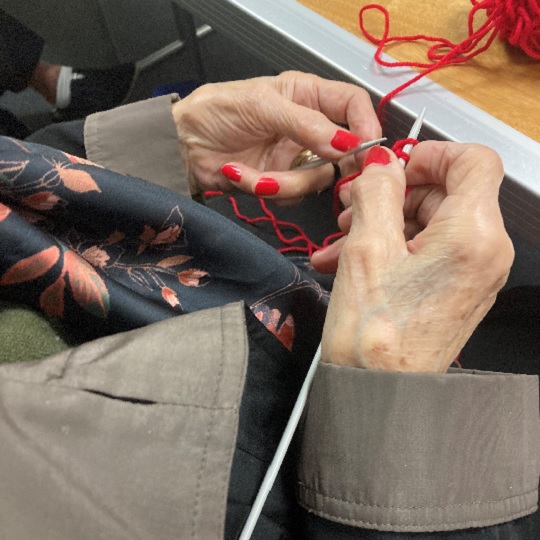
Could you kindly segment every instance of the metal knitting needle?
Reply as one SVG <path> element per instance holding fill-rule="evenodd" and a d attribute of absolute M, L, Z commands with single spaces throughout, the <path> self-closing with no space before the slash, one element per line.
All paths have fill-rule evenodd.
<path fill-rule="evenodd" d="M 413 125 L 411 129 L 407 138 L 417 139 L 421 129 L 426 111 L 426 106 L 421 111 Z M 413 147 L 413 144 L 408 144 L 403 147 L 403 152 L 409 155 Z M 406 160 L 403 158 L 399 158 L 399 162 L 404 168 L 406 164 Z"/>
<path fill-rule="evenodd" d="M 346 153 L 344 153 L 341 159 L 378 145 L 387 140 L 386 137 L 374 140 L 365 142 L 361 144 L 352 150 Z M 332 162 L 332 160 L 321 158 L 316 158 L 304 164 L 294 168 L 293 170 L 307 170 L 321 166 Z"/>

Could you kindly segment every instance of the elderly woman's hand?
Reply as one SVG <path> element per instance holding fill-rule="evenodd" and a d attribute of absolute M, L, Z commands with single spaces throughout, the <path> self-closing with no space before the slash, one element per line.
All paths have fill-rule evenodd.
<path fill-rule="evenodd" d="M 351 84 L 323 79 L 314 75 L 297 72 L 287 72 L 275 77 L 265 77 L 242 81 L 205 85 L 173 106 L 173 114 L 179 137 L 180 152 L 188 171 L 192 192 L 214 189 L 229 190 L 236 187 L 246 192 L 283 200 L 295 200 L 310 192 L 323 190 L 332 183 L 334 174 L 333 167 L 329 165 L 306 171 L 290 171 L 291 162 L 302 149 L 308 149 L 327 159 L 339 160 L 345 152 L 357 146 L 361 141 L 380 137 L 381 130 L 369 97 L 365 90 Z M 349 125 L 349 131 L 336 123 Z"/>
<path fill-rule="evenodd" d="M 328 269 L 340 249 L 339 264 L 323 335 L 323 359 L 334 363 L 382 370 L 444 372 L 449 366 L 492 305 L 499 290 L 505 283 L 513 258 L 513 247 L 504 227 L 498 203 L 498 193 L 503 174 L 500 158 L 493 151 L 478 145 L 437 142 L 420 143 L 414 150 L 406 172 L 407 184 L 415 187 L 405 201 L 405 173 L 393 153 L 383 148 L 373 149 L 366 159 L 367 166 L 351 187 L 352 215 L 349 232 L 340 246 L 333 246 L 313 257 L 313 263 L 317 268 Z M 404 232 L 406 219 L 409 225 L 411 239 L 407 240 Z"/>

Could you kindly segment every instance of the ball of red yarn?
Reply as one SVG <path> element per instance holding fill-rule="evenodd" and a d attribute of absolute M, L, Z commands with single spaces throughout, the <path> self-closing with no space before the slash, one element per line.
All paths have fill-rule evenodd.
<path fill-rule="evenodd" d="M 512 45 L 521 49 L 529 56 L 536 59 L 540 59 L 540 0 L 493 0 L 493 6 L 486 9 L 488 17 L 493 16 L 494 23 L 497 29 L 500 39 L 508 42 Z M 471 0 L 475 6 L 483 3 L 476 0 Z"/>
<path fill-rule="evenodd" d="M 374 56 L 377 63 L 386 67 L 415 67 L 420 69 L 419 73 L 384 96 L 379 102 L 377 110 L 380 120 L 385 105 L 398 94 L 422 78 L 437 70 L 447 66 L 465 63 L 488 49 L 496 38 L 503 40 L 520 49 L 534 59 L 540 60 L 540 0 L 470 0 L 473 6 L 468 15 L 468 36 L 460 42 L 454 43 L 447 38 L 420 34 L 409 36 L 390 36 L 390 14 L 384 6 L 377 4 L 367 4 L 359 10 L 359 23 L 360 29 L 366 38 L 378 47 Z M 388 45 L 402 42 L 424 42 L 429 44 L 425 61 L 390 61 L 382 57 L 383 49 Z M 382 35 L 376 38 L 365 26 L 364 14 L 370 10 L 375 10 L 382 14 L 384 25 Z"/>

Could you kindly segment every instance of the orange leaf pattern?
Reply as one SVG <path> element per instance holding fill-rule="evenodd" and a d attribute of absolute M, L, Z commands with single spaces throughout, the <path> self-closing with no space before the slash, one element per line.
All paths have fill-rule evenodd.
<path fill-rule="evenodd" d="M 94 266 L 101 268 L 106 266 L 107 262 L 110 258 L 106 251 L 103 250 L 94 245 L 89 248 L 85 250 L 81 253 L 82 257 Z"/>
<path fill-rule="evenodd" d="M 0 222 L 4 221 L 11 212 L 11 209 L 3 204 L 1 202 L 0 205 Z"/>
<path fill-rule="evenodd" d="M 59 247 L 53 246 L 19 261 L 10 267 L 0 278 L 0 285 L 13 285 L 34 280 L 43 275 L 52 268 L 59 258 L 60 252 Z"/>
<path fill-rule="evenodd" d="M 59 275 L 61 276 L 51 285 L 42 292 L 39 299 L 39 303 L 42 310 L 48 315 L 52 317 L 63 318 L 64 312 L 64 299 L 65 281 L 63 275 Z"/>
<path fill-rule="evenodd" d="M 82 308 L 97 316 L 105 318 L 108 314 L 109 306 L 109 294 L 104 282 L 94 268 L 87 262 L 76 254 L 67 250 L 64 254 L 64 268 L 68 275 L 69 283 L 75 300 Z"/>
<path fill-rule="evenodd" d="M 142 243 L 147 244 L 151 242 L 155 237 L 156 235 L 156 231 L 151 227 L 145 224 L 143 232 L 139 237 Z"/>
<path fill-rule="evenodd" d="M 270 310 L 265 304 L 254 314 L 265 326 L 268 330 L 274 334 L 285 347 L 290 351 L 292 347 L 294 339 L 295 329 L 294 320 L 291 314 L 288 314 L 282 324 L 278 326 L 281 316 L 281 312 L 277 309 Z"/>
<path fill-rule="evenodd" d="M 85 171 L 74 169 L 62 168 L 61 165 L 57 165 L 56 168 L 57 172 L 65 187 L 71 190 L 79 193 L 83 193 L 91 191 L 95 191 L 99 192 L 101 191 L 97 184 L 89 173 Z"/>
<path fill-rule="evenodd" d="M 125 238 L 125 234 L 121 231 L 117 230 L 115 230 L 107 239 L 105 243 L 109 245 L 111 245 L 115 244 L 119 242 Z"/>
<path fill-rule="evenodd" d="M 162 287 L 161 290 L 163 298 L 173 307 L 174 307 L 180 304 L 179 300 L 176 293 L 173 290 L 168 287 Z"/>
<path fill-rule="evenodd" d="M 151 242 L 153 245 L 164 244 L 170 244 L 176 241 L 181 231 L 179 225 L 173 225 L 160 232 Z"/>
<path fill-rule="evenodd" d="M 47 314 L 88 329 L 90 335 L 127 330 L 171 316 L 241 300 L 254 311 L 266 327 L 289 351 L 312 318 L 319 326 L 324 314 L 316 308 L 324 305 L 324 294 L 307 273 L 253 237 L 247 239 L 245 231 L 230 226 L 230 222 L 212 210 L 148 183 L 103 169 L 88 161 L 50 148 L 0 137 L 0 300 L 25 302 Z M 105 325 L 96 318 L 107 319 Z"/>
<path fill-rule="evenodd" d="M 49 191 L 42 191 L 33 194 L 21 200 L 22 204 L 28 207 L 32 208 L 36 210 L 45 211 L 53 209 L 56 205 L 61 199 L 56 195 Z"/>
<path fill-rule="evenodd" d="M 158 262 L 156 266 L 163 268 L 168 268 L 174 266 L 180 265 L 192 259 L 192 256 L 182 255 L 177 255 L 175 256 L 169 257 Z"/>
<path fill-rule="evenodd" d="M 180 283 L 186 286 L 191 287 L 197 287 L 201 286 L 200 279 L 208 276 L 208 272 L 202 270 L 196 269 L 190 269 L 178 273 L 178 279 Z"/>
<path fill-rule="evenodd" d="M 104 168 L 102 166 L 91 161 L 86 159 L 63 152 L 63 153 L 72 163 L 77 164 L 88 165 L 100 168 Z"/>

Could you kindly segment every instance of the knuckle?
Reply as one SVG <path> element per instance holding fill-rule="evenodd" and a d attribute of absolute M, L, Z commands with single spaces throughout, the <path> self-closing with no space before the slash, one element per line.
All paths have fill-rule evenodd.
<path fill-rule="evenodd" d="M 293 70 L 287 70 L 274 77 L 274 82 L 277 88 L 280 88 L 282 91 L 293 92 L 297 83 L 308 86 L 317 84 L 317 82 L 320 78 L 316 75 Z"/>
<path fill-rule="evenodd" d="M 474 171 L 477 173 L 481 173 L 486 180 L 490 180 L 494 183 L 499 184 L 504 174 L 503 164 L 499 154 L 490 148 L 480 144 L 467 144 L 464 149 L 460 157 L 460 161 L 469 169 L 466 172 L 470 173 Z"/>
<path fill-rule="evenodd" d="M 386 196 L 391 196 L 391 194 L 398 184 L 399 180 L 387 170 L 380 171 L 380 170 L 375 171 L 369 167 L 365 172 L 351 182 L 350 191 L 351 199 L 357 203 L 360 203 L 364 198 L 368 196 L 368 193 L 372 195 L 376 192 Z"/>
<path fill-rule="evenodd" d="M 349 234 L 345 243 L 342 249 L 341 258 L 347 260 L 356 265 L 363 267 L 364 269 L 374 265 L 379 261 L 387 257 L 387 250 L 386 243 L 381 242 L 372 235 L 355 235 Z"/>
<path fill-rule="evenodd" d="M 483 163 L 492 163 L 500 165 L 502 169 L 502 162 L 497 152 L 490 148 L 481 144 L 468 144 L 464 152 L 469 155 L 473 155 L 475 160 L 479 161 Z"/>
<path fill-rule="evenodd" d="M 451 250 L 451 255 L 452 259 L 461 265 L 470 268 L 483 267 L 490 262 L 495 254 L 494 243 L 485 238 L 482 239 L 478 238 L 475 242 L 458 240 L 453 243 Z"/>
<path fill-rule="evenodd" d="M 488 274 L 493 276 L 495 280 L 499 280 L 502 276 L 507 276 L 514 259 L 514 249 L 511 240 L 503 227 L 491 230 L 487 233 L 478 235 L 474 241 L 466 241 L 454 242 L 452 249 L 452 256 L 453 260 L 467 268 L 481 274 Z"/>
<path fill-rule="evenodd" d="M 509 272 L 514 260 L 515 253 L 513 245 L 511 240 L 506 233 L 497 247 L 495 262 L 496 262 L 498 271 L 501 275 L 508 275 Z"/>
<path fill-rule="evenodd" d="M 280 74 L 276 76 L 276 79 L 280 80 L 285 79 L 296 78 L 300 76 L 300 75 L 304 76 L 307 75 L 295 70 L 287 70 L 280 73 Z"/>
<path fill-rule="evenodd" d="M 287 182 L 287 188 L 286 192 L 287 198 L 298 199 L 302 198 L 305 194 L 305 188 L 302 182 L 294 181 L 290 181 L 292 182 Z"/>
<path fill-rule="evenodd" d="M 371 97 L 368 91 L 358 85 L 353 85 L 354 87 L 354 94 L 356 97 L 361 99 L 362 103 L 363 103 L 367 100 L 371 101 Z M 349 83 L 341 83 L 345 85 Z"/>

